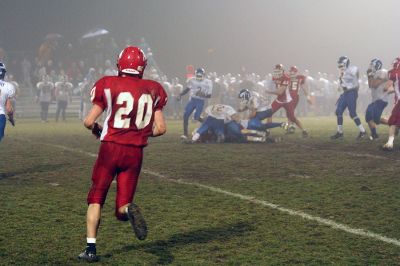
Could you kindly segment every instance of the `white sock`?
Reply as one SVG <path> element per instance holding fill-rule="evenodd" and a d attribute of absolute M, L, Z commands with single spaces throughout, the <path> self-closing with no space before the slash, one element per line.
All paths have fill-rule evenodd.
<path fill-rule="evenodd" d="M 128 213 L 128 207 L 125 208 L 125 213 Z"/>
<path fill-rule="evenodd" d="M 394 138 L 394 136 L 389 136 L 388 141 L 387 143 L 391 146 L 393 146 Z"/>
<path fill-rule="evenodd" d="M 337 132 L 342 133 L 343 133 L 343 125 L 338 125 L 337 128 Z"/>
<path fill-rule="evenodd" d="M 365 133 L 365 129 L 361 123 L 358 127 L 360 131 L 360 132 Z"/>
<path fill-rule="evenodd" d="M 96 238 L 87 238 L 87 243 L 91 243 L 95 244 L 96 242 Z"/>

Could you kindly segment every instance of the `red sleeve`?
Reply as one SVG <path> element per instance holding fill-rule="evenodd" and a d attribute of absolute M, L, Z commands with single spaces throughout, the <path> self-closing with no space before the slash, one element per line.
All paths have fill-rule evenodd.
<path fill-rule="evenodd" d="M 155 102 L 154 109 L 155 111 L 160 110 L 162 110 L 167 103 L 168 98 L 167 95 L 167 94 L 164 89 L 160 84 L 159 86 L 157 96 Z"/>
<path fill-rule="evenodd" d="M 104 92 L 104 79 L 99 79 L 94 85 L 91 91 L 91 99 L 92 103 L 97 105 L 101 107 L 102 109 L 106 109 L 107 107 L 107 101 Z"/>

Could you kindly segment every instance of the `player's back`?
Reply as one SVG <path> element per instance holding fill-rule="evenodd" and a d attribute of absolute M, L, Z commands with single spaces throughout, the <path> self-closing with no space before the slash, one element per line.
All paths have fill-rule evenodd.
<path fill-rule="evenodd" d="M 147 145 L 147 139 L 152 133 L 154 114 L 155 110 L 161 110 L 166 103 L 167 99 L 167 95 L 161 85 L 157 82 L 129 76 L 108 76 L 98 80 L 92 90 L 92 102 L 107 110 L 101 137 L 101 141 L 108 141 L 126 145 L 143 146 Z"/>

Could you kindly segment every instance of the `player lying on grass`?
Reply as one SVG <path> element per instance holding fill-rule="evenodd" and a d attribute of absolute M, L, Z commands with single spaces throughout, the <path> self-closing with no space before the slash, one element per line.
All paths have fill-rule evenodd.
<path fill-rule="evenodd" d="M 129 46 L 122 51 L 117 59 L 118 76 L 106 76 L 96 82 L 91 92 L 91 98 L 93 106 L 84 122 L 85 127 L 91 130 L 101 141 L 98 157 L 94 166 L 92 176 L 92 184 L 87 197 L 88 208 L 87 213 L 87 247 L 77 258 L 90 262 L 99 260 L 96 254 L 96 239 L 101 217 L 101 211 L 106 199 L 107 192 L 114 178 L 117 182 L 117 189 L 115 214 L 118 220 L 125 221 L 129 220 L 138 239 L 143 241 L 147 235 L 147 228 L 146 223 L 137 205 L 133 203 L 134 196 L 141 168 L 143 155 L 143 149 L 147 144 L 148 136 L 155 137 L 166 133 L 166 127 L 162 111 L 167 101 L 167 95 L 163 88 L 158 82 L 142 79 L 143 73 L 147 63 L 144 53 L 140 48 Z M 106 118 L 102 128 L 96 121 L 106 109 Z"/>
<path fill-rule="evenodd" d="M 240 120 L 238 115 L 234 108 L 228 105 L 218 104 L 211 105 L 206 108 L 205 112 L 207 116 L 200 128 L 195 131 L 192 138 L 192 142 L 215 142 L 219 143 L 226 142 L 267 142 L 267 132 L 264 130 L 253 130 L 248 127 L 249 120 Z M 273 123 L 281 125 L 282 124 L 287 125 L 286 123 Z M 268 125 L 264 128 L 267 129 Z"/>

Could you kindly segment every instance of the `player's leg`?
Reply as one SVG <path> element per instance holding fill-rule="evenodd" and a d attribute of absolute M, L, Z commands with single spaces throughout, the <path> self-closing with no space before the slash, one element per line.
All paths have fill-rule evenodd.
<path fill-rule="evenodd" d="M 217 143 L 222 143 L 225 141 L 224 126 L 224 120 L 222 119 L 215 119 L 215 118 L 211 121 L 211 125 L 210 127 L 211 129 L 217 137 Z"/>
<path fill-rule="evenodd" d="M 337 130 L 336 134 L 332 135 L 331 138 L 332 139 L 339 139 L 343 137 L 343 115 L 344 111 L 347 106 L 347 104 L 345 100 L 345 96 L 343 93 L 339 98 L 337 102 L 335 114 L 337 117 Z"/>
<path fill-rule="evenodd" d="M 370 139 L 372 140 L 377 138 L 376 125 L 376 124 L 374 121 L 374 112 L 375 102 L 371 102 L 367 107 L 367 109 L 365 115 L 365 120 L 367 123 L 371 132 L 371 134 Z"/>
<path fill-rule="evenodd" d="M 59 117 L 61 110 L 61 101 L 57 101 L 57 104 L 55 118 L 56 122 L 58 122 Z"/>
<path fill-rule="evenodd" d="M 195 108 L 194 119 L 200 122 L 202 122 L 202 120 L 201 116 L 204 106 L 204 102 L 206 101 L 199 99 L 194 99 L 195 101 Z"/>
<path fill-rule="evenodd" d="M 292 99 L 292 100 L 287 104 L 292 106 L 289 108 L 293 108 L 293 113 L 295 113 L 296 108 L 299 102 L 299 96 L 297 95 L 291 95 Z M 288 118 L 288 124 L 289 124 L 287 132 L 290 133 L 294 133 L 295 129 L 295 123 L 298 127 L 298 124 L 296 122 L 292 121 Z M 304 135 L 304 131 L 303 129 L 303 133 Z M 308 135 L 307 132 L 306 135 Z"/>
<path fill-rule="evenodd" d="M 295 108 L 297 105 L 297 103 L 295 102 L 289 102 L 289 103 L 284 105 L 284 107 L 286 111 L 286 115 L 289 121 L 297 125 L 297 127 L 301 129 L 303 137 L 307 137 L 308 135 L 308 131 L 303 128 L 302 124 L 295 115 Z"/>
<path fill-rule="evenodd" d="M 366 137 L 366 133 L 365 129 L 362 124 L 358 116 L 357 117 L 356 108 L 357 104 L 358 92 L 355 90 L 348 92 L 347 95 L 346 99 L 350 117 L 352 118 L 358 128 L 359 128 L 360 132 L 357 138 L 359 140 L 365 137 Z"/>
<path fill-rule="evenodd" d="M 202 124 L 196 131 L 192 138 L 192 141 L 195 142 L 199 140 L 202 134 L 206 133 L 209 129 L 211 125 L 213 117 L 207 117 L 205 121 Z"/>
<path fill-rule="evenodd" d="M 183 133 L 182 138 L 185 136 L 186 139 L 188 136 L 188 128 L 189 118 L 192 113 L 196 107 L 194 99 L 191 99 L 187 104 L 185 108 L 183 119 Z"/>
<path fill-rule="evenodd" d="M 0 143 L 2 139 L 3 139 L 6 125 L 6 116 L 2 114 L 0 116 Z"/>
<path fill-rule="evenodd" d="M 234 121 L 231 121 L 225 125 L 226 131 L 226 135 L 228 139 L 234 142 L 245 142 L 245 139 L 242 133 L 241 132 L 241 126 L 238 122 Z"/>
<path fill-rule="evenodd" d="M 110 156 L 110 154 L 116 154 L 113 149 L 112 143 L 103 142 L 101 144 L 99 154 L 93 169 L 92 178 L 92 184 L 87 197 L 87 201 L 88 205 L 86 221 L 87 223 L 87 244 L 86 249 L 77 257 L 87 261 L 96 261 L 99 259 L 96 255 L 96 239 L 101 217 L 101 210 L 106 198 L 110 186 L 116 171 L 114 157 Z"/>
<path fill-rule="evenodd" d="M 390 151 L 394 150 L 393 149 L 394 137 L 395 139 L 396 131 L 400 126 L 400 102 L 399 100 L 395 106 L 394 106 L 390 117 L 388 121 L 389 129 L 389 135 L 387 143 L 384 144 L 382 148 L 385 150 Z"/>
<path fill-rule="evenodd" d="M 62 111 L 61 113 L 63 121 L 66 121 L 66 109 L 68 105 L 68 102 L 66 101 L 62 101 Z"/>
<path fill-rule="evenodd" d="M 119 167 L 120 171 L 117 176 L 117 186 L 116 203 L 115 214 L 118 220 L 125 221 L 129 220 L 136 236 L 140 240 L 144 240 L 147 235 L 147 226 L 138 206 L 133 201 L 141 169 L 143 154 L 143 148 L 139 147 L 121 146 L 119 153 Z"/>

